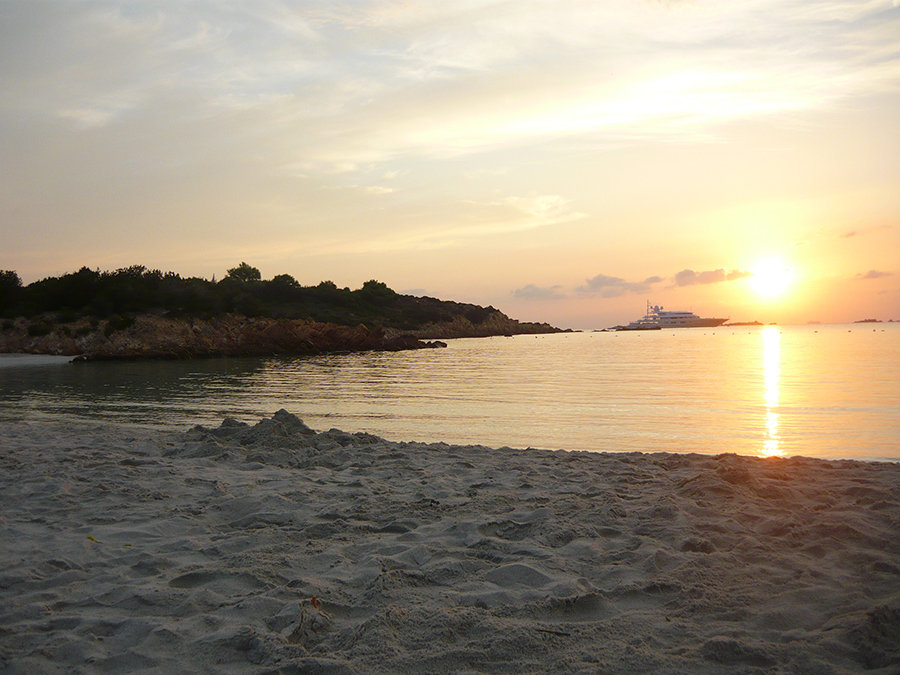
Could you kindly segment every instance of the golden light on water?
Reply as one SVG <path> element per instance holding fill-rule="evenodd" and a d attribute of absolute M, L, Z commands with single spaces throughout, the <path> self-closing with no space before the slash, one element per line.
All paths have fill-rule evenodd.
<path fill-rule="evenodd" d="M 775 327 L 768 327 L 762 330 L 763 348 L 764 386 L 765 417 L 766 435 L 760 453 L 765 456 L 782 456 L 783 452 L 780 447 L 779 430 L 778 426 L 779 416 L 777 411 L 779 400 L 780 354 L 780 343 L 781 331 Z"/>

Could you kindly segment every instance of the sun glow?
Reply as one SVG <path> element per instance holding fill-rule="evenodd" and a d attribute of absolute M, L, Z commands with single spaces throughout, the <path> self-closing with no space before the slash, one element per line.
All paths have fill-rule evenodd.
<path fill-rule="evenodd" d="M 758 263 L 751 271 L 750 283 L 753 289 L 759 294 L 766 297 L 772 297 L 780 295 L 787 289 L 793 278 L 793 272 L 783 261 L 776 259 L 766 259 Z"/>

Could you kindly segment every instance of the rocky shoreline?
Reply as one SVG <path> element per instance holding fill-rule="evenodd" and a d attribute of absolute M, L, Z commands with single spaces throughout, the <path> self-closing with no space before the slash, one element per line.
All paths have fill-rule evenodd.
<path fill-rule="evenodd" d="M 573 331 L 560 329 L 546 323 L 522 322 L 512 319 L 496 309 L 478 323 L 474 323 L 464 315 L 457 315 L 451 320 L 438 323 L 430 323 L 417 330 L 402 333 L 422 340 L 449 339 L 468 337 L 484 337 L 559 333 Z"/>
<path fill-rule="evenodd" d="M 430 324 L 417 331 L 396 331 L 368 327 L 364 325 L 346 326 L 300 319 L 250 318 L 235 314 L 225 314 L 209 318 L 179 317 L 145 314 L 134 317 L 115 317 L 103 320 L 83 318 L 68 322 L 55 321 L 46 317 L 5 321 L 0 332 L 0 353 L 18 353 L 71 356 L 80 361 L 131 359 L 186 359 L 235 356 L 262 356 L 278 354 L 307 355 L 338 352 L 389 351 L 447 347 L 440 339 L 466 337 L 561 332 L 548 324 L 521 323 L 497 312 L 478 325 L 461 316 L 444 324 Z"/>
<path fill-rule="evenodd" d="M 331 352 L 393 351 L 447 346 L 439 341 L 426 342 L 409 335 L 388 335 L 380 328 L 370 329 L 363 325 L 352 327 L 305 320 L 253 318 L 230 314 L 204 319 L 141 315 L 127 320 L 128 326 L 114 320 L 80 319 L 76 321 L 49 326 L 45 321 L 18 319 L 0 333 L 0 353 L 21 353 L 72 356 L 79 361 L 93 361 L 127 359 L 186 359 L 235 356 L 261 356 L 279 354 L 315 354 Z"/>

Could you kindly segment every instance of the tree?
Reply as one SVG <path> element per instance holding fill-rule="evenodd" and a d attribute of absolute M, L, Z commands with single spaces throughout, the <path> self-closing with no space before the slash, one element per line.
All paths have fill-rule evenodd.
<path fill-rule="evenodd" d="M 226 278 L 244 282 L 259 281 L 261 280 L 261 274 L 259 269 L 251 266 L 245 262 L 241 262 L 237 267 L 227 270 Z"/>
<path fill-rule="evenodd" d="M 377 302 L 389 302 L 394 300 L 398 295 L 384 283 L 376 280 L 369 280 L 363 284 L 362 288 L 356 292 L 361 296 Z"/>
<path fill-rule="evenodd" d="M 293 276 L 288 274 L 280 274 L 275 276 L 271 281 L 277 285 L 290 287 L 299 289 L 300 285 Z"/>
<path fill-rule="evenodd" d="M 0 315 L 11 313 L 20 296 L 22 288 L 22 283 L 21 279 L 15 271 L 7 270 L 0 270 Z"/>

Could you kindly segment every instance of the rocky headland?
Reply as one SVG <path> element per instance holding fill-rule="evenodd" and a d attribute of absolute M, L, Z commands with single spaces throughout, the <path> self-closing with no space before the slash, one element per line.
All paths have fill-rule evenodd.
<path fill-rule="evenodd" d="M 51 317 L 23 318 L 4 322 L 0 331 L 0 353 L 22 353 L 72 356 L 85 361 L 125 359 L 186 359 L 214 357 L 290 354 L 307 355 L 336 352 L 393 351 L 447 346 L 440 339 L 464 337 L 560 332 L 548 324 L 521 323 L 497 311 L 476 324 L 461 315 L 445 323 L 432 323 L 412 332 L 361 325 L 347 326 L 301 319 L 250 318 L 235 314 L 226 314 L 209 318 L 172 317 L 152 314 L 106 319 L 84 318 L 60 323 Z"/>
<path fill-rule="evenodd" d="M 218 282 L 148 269 L 140 264 L 106 273 L 88 268 L 24 285 L 16 272 L 0 270 L 0 352 L 71 356 L 86 360 L 137 359 L 186 359 L 212 357 L 402 350 L 446 346 L 440 339 L 562 332 L 549 324 L 518 322 L 495 308 L 397 293 L 381 282 L 372 279 L 354 291 L 325 280 L 316 286 L 304 286 L 285 273 L 263 281 L 259 270 L 243 262 Z"/>
<path fill-rule="evenodd" d="M 185 359 L 234 356 L 257 356 L 279 354 L 316 354 L 330 352 L 395 351 L 410 349 L 447 346 L 440 342 L 425 342 L 409 335 L 386 335 L 382 328 L 371 329 L 361 324 L 354 327 L 296 319 L 249 318 L 238 315 L 228 314 L 207 319 L 193 318 L 174 318 L 151 315 L 141 315 L 129 320 L 129 325 L 119 327 L 115 320 L 80 319 L 69 323 L 54 324 L 50 327 L 45 319 L 18 319 L 0 332 L 0 353 L 23 353 L 73 356 L 85 361 L 124 359 Z"/>
<path fill-rule="evenodd" d="M 546 323 L 522 322 L 510 318 L 498 310 L 494 310 L 479 322 L 475 323 L 464 315 L 457 315 L 447 321 L 429 323 L 418 329 L 400 332 L 394 332 L 394 335 L 401 335 L 412 336 L 422 340 L 449 339 L 467 337 L 477 337 L 508 336 L 526 334 L 543 334 L 565 332 L 572 331 L 562 330 Z"/>

